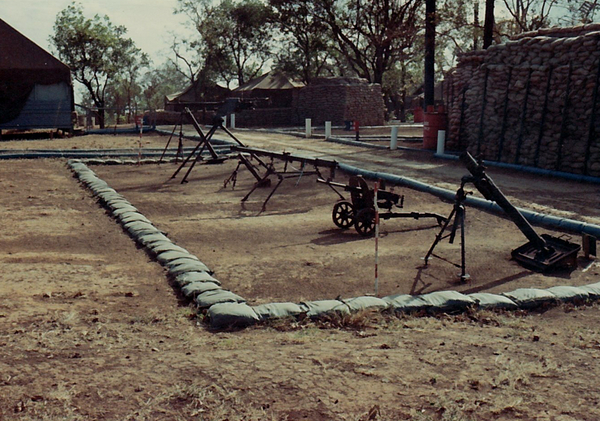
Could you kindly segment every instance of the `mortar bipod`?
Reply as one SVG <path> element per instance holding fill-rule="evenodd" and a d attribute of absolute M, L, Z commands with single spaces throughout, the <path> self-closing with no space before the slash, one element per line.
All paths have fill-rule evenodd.
<path fill-rule="evenodd" d="M 545 271 L 567 266 L 577 266 L 577 254 L 581 246 L 569 242 L 563 239 L 544 234 L 540 237 L 517 208 L 513 206 L 491 179 L 485 172 L 485 167 L 474 159 L 467 151 L 459 157 L 472 175 L 463 177 L 463 182 L 472 182 L 487 200 L 496 202 L 527 238 L 530 242 L 512 251 L 512 257 L 523 266 L 540 271 Z"/>
<path fill-rule="evenodd" d="M 427 267 L 429 258 L 432 256 L 451 264 L 456 267 L 461 269 L 459 277 L 462 282 L 470 281 L 470 276 L 466 272 L 465 232 L 465 208 L 463 203 L 468 195 L 473 193 L 464 191 L 464 186 L 467 181 L 463 179 L 460 187 L 456 192 L 454 205 L 452 210 L 448 217 L 445 221 L 425 257 L 423 262 Z M 461 256 L 461 263 L 457 264 L 433 253 L 435 248 L 439 242 L 446 238 L 449 238 L 449 243 L 453 245 L 456 235 L 457 228 L 460 228 Z M 449 226 L 452 220 L 453 221 L 450 233 L 444 235 Z"/>

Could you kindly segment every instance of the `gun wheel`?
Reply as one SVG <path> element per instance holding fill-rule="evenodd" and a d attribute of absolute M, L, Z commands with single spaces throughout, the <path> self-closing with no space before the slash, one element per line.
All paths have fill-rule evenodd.
<path fill-rule="evenodd" d="M 354 213 L 354 207 L 351 203 L 346 201 L 342 201 L 335 204 L 333 208 L 332 214 L 332 218 L 335 225 L 342 229 L 347 229 L 351 227 L 355 222 Z"/>
<path fill-rule="evenodd" d="M 375 210 L 372 208 L 366 208 L 359 211 L 356 216 L 355 221 L 355 228 L 358 233 L 362 236 L 367 237 L 373 235 L 375 228 Z"/>

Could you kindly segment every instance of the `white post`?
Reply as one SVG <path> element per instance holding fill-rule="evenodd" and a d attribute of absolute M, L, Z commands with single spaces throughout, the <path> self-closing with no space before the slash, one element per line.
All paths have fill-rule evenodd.
<path fill-rule="evenodd" d="M 305 136 L 306 138 L 310 138 L 312 134 L 311 121 L 311 119 L 310 118 L 306 118 L 305 121 Z"/>
<path fill-rule="evenodd" d="M 231 129 L 235 129 L 235 114 L 232 113 L 230 116 L 230 127 Z"/>
<path fill-rule="evenodd" d="M 325 137 L 326 139 L 330 139 L 331 137 L 331 121 L 326 121 L 325 124 Z"/>
<path fill-rule="evenodd" d="M 227 115 L 226 113 L 223 117 L 223 121 L 222 123 L 223 127 L 225 127 L 226 129 L 227 125 Z"/>
<path fill-rule="evenodd" d="M 393 126 L 391 129 L 391 135 L 390 146 L 390 150 L 396 150 L 397 148 L 398 128 L 397 126 Z"/>
<path fill-rule="evenodd" d="M 444 154 L 445 150 L 445 130 L 438 130 L 437 145 L 437 154 Z"/>

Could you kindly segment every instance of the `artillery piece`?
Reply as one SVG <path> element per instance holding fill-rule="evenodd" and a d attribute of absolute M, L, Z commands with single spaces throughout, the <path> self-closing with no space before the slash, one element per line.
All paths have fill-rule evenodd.
<path fill-rule="evenodd" d="M 320 178 L 316 181 L 326 184 L 334 190 L 342 199 L 333 206 L 332 219 L 335 225 L 342 229 L 348 229 L 353 226 L 360 235 L 366 237 L 370 236 L 374 233 L 376 220 L 374 190 L 369 188 L 365 180 L 359 176 L 352 176 L 349 180 L 349 184 L 345 185 Z M 412 212 L 392 212 L 392 208 L 404 208 L 404 196 L 382 189 L 377 191 L 377 207 L 387 211 L 379 213 L 379 218 L 385 220 L 395 218 L 411 218 L 415 219 L 426 218 L 435 218 L 440 226 L 447 220 L 444 216 L 434 213 Z M 342 188 L 350 193 L 351 201 L 346 200 L 343 196 L 335 187 Z"/>
<path fill-rule="evenodd" d="M 470 279 L 466 271 L 465 240 L 465 210 L 464 203 L 471 192 L 466 192 L 464 188 L 466 184 L 470 183 L 474 185 L 485 198 L 496 203 L 527 238 L 529 242 L 512 251 L 512 258 L 523 266 L 537 271 L 544 272 L 567 267 L 573 267 L 577 265 L 577 254 L 581 247 L 563 239 L 544 234 L 540 236 L 522 214 L 504 195 L 485 171 L 485 167 L 474 159 L 467 151 L 460 156 L 461 161 L 472 175 L 462 176 L 461 185 L 456 194 L 454 207 L 446 222 L 432 244 L 424 259 L 426 266 L 430 257 L 437 257 L 462 269 L 459 276 L 462 281 L 466 281 Z M 433 253 L 436 246 L 441 240 L 449 237 L 453 244 L 458 227 L 460 228 L 461 254 L 461 263 L 457 264 L 442 258 Z M 452 220 L 454 220 L 450 234 L 446 235 L 444 230 L 448 229 Z"/>
<path fill-rule="evenodd" d="M 462 181 L 472 183 L 486 199 L 496 202 L 498 205 L 523 233 L 529 242 L 512 251 L 512 258 L 523 266 L 539 271 L 548 271 L 567 266 L 572 267 L 577 265 L 577 254 L 581 248 L 579 245 L 571 243 L 563 239 L 544 234 L 540 236 L 533 228 L 517 208 L 513 206 L 491 179 L 485 172 L 485 167 L 474 159 L 469 153 L 465 152 L 460 156 L 460 160 L 470 172 L 472 176 L 465 176 Z"/>

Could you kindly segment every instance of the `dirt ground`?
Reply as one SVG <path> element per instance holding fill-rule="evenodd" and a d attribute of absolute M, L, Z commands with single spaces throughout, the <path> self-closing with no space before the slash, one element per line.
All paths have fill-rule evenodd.
<path fill-rule="evenodd" d="M 0 419 L 221 420 L 597 420 L 599 416 L 600 307 L 564 305 L 529 313 L 478 312 L 434 317 L 396 317 L 367 313 L 319 322 L 280 322 L 233 332 L 210 332 L 192 307 L 169 284 L 162 268 L 140 249 L 73 178 L 63 160 L 0 160 L 0 250 Z M 247 171 L 240 172 L 235 190 L 222 186 L 237 164 L 234 158 L 222 165 L 196 167 L 186 185 L 170 179 L 176 165 L 95 166 L 91 167 L 177 243 L 191 251 L 209 266 L 225 287 L 245 297 L 251 304 L 354 296 L 373 293 L 374 240 L 361 238 L 354 230 L 342 231 L 333 226 L 330 213 L 337 195 L 310 177 L 286 180 L 262 213 L 260 209 L 268 190 L 257 190 L 244 207 L 240 201 L 253 182 Z M 600 267 L 581 260 L 577 270 L 545 276 L 527 271 L 509 260 L 510 251 L 526 240 L 511 222 L 467 208 L 467 265 L 473 281 L 460 286 L 454 282 L 457 269 L 436 258 L 423 270 L 421 259 L 439 229 L 433 221 L 394 219 L 382 223 L 379 295 L 428 292 L 443 289 L 502 292 L 526 286 L 577 285 L 599 281 Z M 529 183 L 530 178 L 498 173 L 512 199 L 524 202 L 529 196 L 538 208 L 597 221 L 597 189 L 583 184 L 566 189 L 559 182 Z M 84 138 L 0 143 L 0 149 L 46 149 L 130 147 L 136 137 L 89 136 Z M 411 190 L 397 189 L 406 196 L 405 209 L 448 213 L 452 205 Z M 555 188 L 574 195 L 576 189 L 591 189 L 591 197 L 572 203 L 552 194 Z M 359 161 L 355 150 L 327 144 L 329 153 Z M 143 147 L 164 147 L 166 137 L 146 136 Z M 457 245 L 440 244 L 440 253 L 457 260 Z M 359 150 L 366 166 L 387 158 Z M 442 170 L 431 167 L 424 180 Z M 304 144 L 316 151 L 321 145 Z"/>

